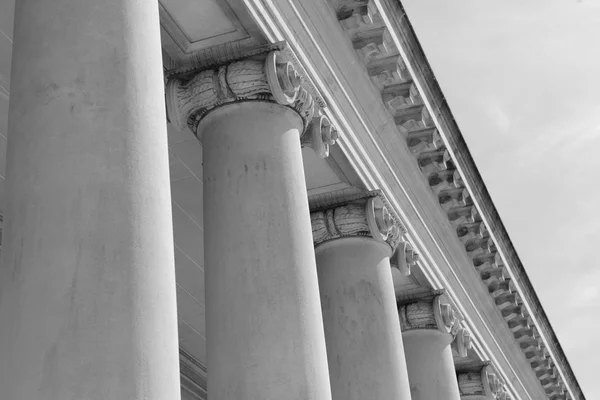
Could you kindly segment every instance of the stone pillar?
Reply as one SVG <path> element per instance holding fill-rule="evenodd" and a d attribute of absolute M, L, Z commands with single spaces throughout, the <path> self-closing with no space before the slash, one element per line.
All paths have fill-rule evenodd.
<path fill-rule="evenodd" d="M 203 142 L 206 311 L 209 397 L 213 400 L 297 399 L 328 400 L 331 395 L 305 180 L 301 152 L 301 141 L 318 133 L 319 138 L 331 143 L 332 129 L 324 117 L 315 117 L 318 113 L 313 98 L 301 85 L 301 79 L 290 62 L 279 52 L 268 52 L 248 60 L 233 62 L 214 69 L 197 72 L 189 79 L 172 78 L 167 85 L 167 98 L 170 120 L 181 125 L 187 124 Z"/>
<path fill-rule="evenodd" d="M 458 322 L 452 307 L 446 299 L 444 295 L 436 294 L 413 299 L 403 299 L 399 310 L 409 378 L 411 390 L 412 400 L 459 400 L 460 396 L 457 383 L 451 345 L 458 326 Z"/>
<path fill-rule="evenodd" d="M 391 271 L 390 258 L 399 240 L 399 223 L 392 217 L 378 193 L 374 192 L 315 209 L 311 214 L 313 234 L 316 247 L 316 256 L 333 400 L 360 400 L 364 399 L 383 400 L 410 400 L 410 392 Z"/>
<path fill-rule="evenodd" d="M 173 243 L 163 78 L 157 1 L 98 0 L 19 0 L 16 6 L 8 138 L 4 239 L 0 280 L 0 390 L 2 399 L 25 400 L 133 399 L 155 400 L 180 399 Z"/>
<path fill-rule="evenodd" d="M 505 386 L 492 366 L 486 362 L 482 365 L 458 372 L 457 377 L 461 400 L 508 400 L 511 398 L 505 388 Z"/>

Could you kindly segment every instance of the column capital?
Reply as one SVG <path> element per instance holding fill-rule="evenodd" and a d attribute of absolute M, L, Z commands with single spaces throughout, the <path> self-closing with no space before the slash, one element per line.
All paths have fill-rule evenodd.
<path fill-rule="evenodd" d="M 314 245 L 317 246 L 325 242 L 345 237 L 369 237 L 381 242 L 387 243 L 391 248 L 393 253 L 400 242 L 405 230 L 398 217 L 393 211 L 380 190 L 336 198 L 333 193 L 330 200 L 311 210 L 311 221 Z"/>
<path fill-rule="evenodd" d="M 403 332 L 414 330 L 437 330 L 441 332 L 455 336 L 460 329 L 460 314 L 455 310 L 446 294 L 442 291 L 435 291 L 430 293 L 413 297 L 407 297 L 399 300 L 399 314 L 401 323 L 401 327 Z"/>
<path fill-rule="evenodd" d="M 312 147 L 319 156 L 326 157 L 329 153 L 329 146 L 334 145 L 338 137 L 337 130 L 324 113 L 325 103 L 313 85 L 309 82 L 303 69 L 285 43 L 281 42 L 257 48 L 227 57 L 221 57 L 214 63 L 199 60 L 198 65 L 167 72 L 165 90 L 168 120 L 180 129 L 187 127 L 202 141 L 201 134 L 198 128 L 201 121 L 211 110 L 230 103 L 246 101 L 264 101 L 292 108 L 300 115 L 303 121 L 301 140 L 302 147 Z"/>
<path fill-rule="evenodd" d="M 505 386 L 494 367 L 489 362 L 485 362 L 483 365 L 465 370 L 457 371 L 457 376 L 459 391 L 463 400 L 472 399 L 485 399 L 508 400 L 512 399 L 506 390 Z"/>
<path fill-rule="evenodd" d="M 423 329 L 439 330 L 440 332 L 452 335 L 452 339 L 451 346 L 453 354 L 459 357 L 467 357 L 472 345 L 471 334 L 469 330 L 461 325 L 464 318 L 460 313 L 450 302 L 448 297 L 443 290 L 441 290 L 415 296 L 404 297 L 398 300 L 401 325 L 403 332 L 407 331 Z"/>

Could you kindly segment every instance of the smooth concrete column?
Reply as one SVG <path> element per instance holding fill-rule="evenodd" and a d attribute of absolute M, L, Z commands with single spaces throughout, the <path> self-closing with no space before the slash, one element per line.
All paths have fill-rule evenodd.
<path fill-rule="evenodd" d="M 18 0 L 16 7 L 10 101 L 4 238 L 0 282 L 0 398 L 14 400 L 66 400 L 99 399 L 163 400 L 180 398 L 173 243 L 162 69 L 157 1 L 109 0 Z"/>
<path fill-rule="evenodd" d="M 301 84 L 301 80 L 292 63 L 272 47 L 255 50 L 248 60 L 239 54 L 238 60 L 182 77 L 176 74 L 168 80 L 166 94 L 170 121 L 180 126 L 189 126 L 203 144 L 205 266 L 208 390 L 210 400 L 329 400 L 331 396 L 315 261 L 301 149 L 301 141 L 327 153 L 328 145 L 333 143 L 333 129 L 324 116 L 320 115 L 316 101 Z"/>
<path fill-rule="evenodd" d="M 354 199 L 347 204 L 340 204 L 311 214 L 316 245 L 316 256 L 333 400 L 410 400 L 410 392 L 391 270 L 390 259 L 398 238 L 391 231 L 397 228 L 378 197 L 368 197 L 361 199 Z"/>
<path fill-rule="evenodd" d="M 408 369 L 412 400 L 460 400 L 460 395 L 458 387 L 451 346 L 454 336 L 453 331 L 457 322 L 450 304 L 444 302 L 441 295 L 422 298 L 404 305 L 400 306 L 400 318 L 402 323 L 404 347 Z"/>
<path fill-rule="evenodd" d="M 265 102 L 242 102 L 223 106 L 209 113 L 198 127 L 202 134 L 204 150 L 204 200 L 208 375 L 208 388 L 211 400 L 253 400 L 257 399 L 288 400 L 305 399 L 326 400 L 331 398 L 320 304 L 300 143 L 302 121 L 297 112 L 288 107 Z"/>
<path fill-rule="evenodd" d="M 456 400 L 460 398 L 456 381 L 456 374 L 450 344 L 452 340 L 451 335 L 434 330 L 416 330 L 403 333 L 403 337 L 411 387 L 411 391 L 413 400 Z"/>

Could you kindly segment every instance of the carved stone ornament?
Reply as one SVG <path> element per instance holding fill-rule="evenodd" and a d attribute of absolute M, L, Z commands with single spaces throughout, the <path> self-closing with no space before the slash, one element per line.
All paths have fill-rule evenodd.
<path fill-rule="evenodd" d="M 313 239 L 315 246 L 328 241 L 344 237 L 357 236 L 370 237 L 378 241 L 387 242 L 394 251 L 400 241 L 401 231 L 399 219 L 391 213 L 380 191 L 374 191 L 342 201 L 311 211 L 311 219 Z"/>
<path fill-rule="evenodd" d="M 428 295 L 422 296 L 415 299 L 406 299 L 400 306 L 399 313 L 402 331 L 425 329 L 439 330 L 440 332 L 450 334 L 454 336 L 460 326 L 460 319 L 451 304 L 448 298 L 445 294 L 437 294 L 432 296 Z"/>
<path fill-rule="evenodd" d="M 505 386 L 494 369 L 491 365 L 483 365 L 479 371 L 473 371 L 459 372 L 457 375 L 459 390 L 462 399 L 480 399 L 482 396 L 486 398 L 500 400 L 508 400 L 510 397 L 505 388 Z"/>
<path fill-rule="evenodd" d="M 278 104 L 292 108 L 302 117 L 303 123 L 301 139 L 302 145 L 312 147 L 322 158 L 329 154 L 329 146 L 334 144 L 338 136 L 337 131 L 324 113 L 324 103 L 320 96 L 316 98 L 314 88 L 305 82 L 289 52 L 284 44 L 277 44 L 278 47 L 266 47 L 262 51 L 256 51 L 246 58 L 242 57 L 219 65 L 172 72 L 168 76 L 165 90 L 166 97 L 167 115 L 170 122 L 180 129 L 187 127 L 202 141 L 201 134 L 198 128 L 200 122 L 208 112 L 225 104 L 246 101 L 264 101 Z"/>
<path fill-rule="evenodd" d="M 460 357 L 468 357 L 468 351 L 472 345 L 470 332 L 465 328 L 459 327 L 456 333 L 453 341 L 451 345 L 453 352 L 457 354 Z"/>
<path fill-rule="evenodd" d="M 329 147 L 335 144 L 338 138 L 338 133 L 336 128 L 331 123 L 328 117 L 323 115 L 313 118 L 305 134 L 301 138 L 301 143 L 303 147 L 311 147 L 320 157 L 324 158 L 329 155 Z"/>
<path fill-rule="evenodd" d="M 411 275 L 411 268 L 417 265 L 417 263 L 419 260 L 419 256 L 414 250 L 412 246 L 409 242 L 401 242 L 398 247 L 396 251 L 390 260 L 391 265 L 399 270 L 403 276 L 407 276 Z"/>

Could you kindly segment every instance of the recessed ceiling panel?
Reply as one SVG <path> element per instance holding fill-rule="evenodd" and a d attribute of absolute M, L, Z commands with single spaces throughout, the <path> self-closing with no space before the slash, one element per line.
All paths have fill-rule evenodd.
<path fill-rule="evenodd" d="M 203 49 L 229 42 L 248 38 L 249 35 L 231 6 L 228 0 L 159 0 L 162 32 L 165 47 L 172 57 L 174 52 L 182 57 Z"/>
<path fill-rule="evenodd" d="M 342 189 L 349 187 L 349 185 L 342 181 L 330 167 L 325 160 L 319 156 L 310 148 L 304 148 L 302 152 L 304 164 L 304 169 L 307 187 L 309 196 L 310 196 Z"/>
<path fill-rule="evenodd" d="M 194 42 L 234 32 L 237 30 L 232 21 L 230 16 L 227 15 L 219 4 L 217 0 L 203 0 L 199 1 L 181 0 L 159 0 L 171 18 L 177 25 L 185 35 L 189 42 Z"/>

